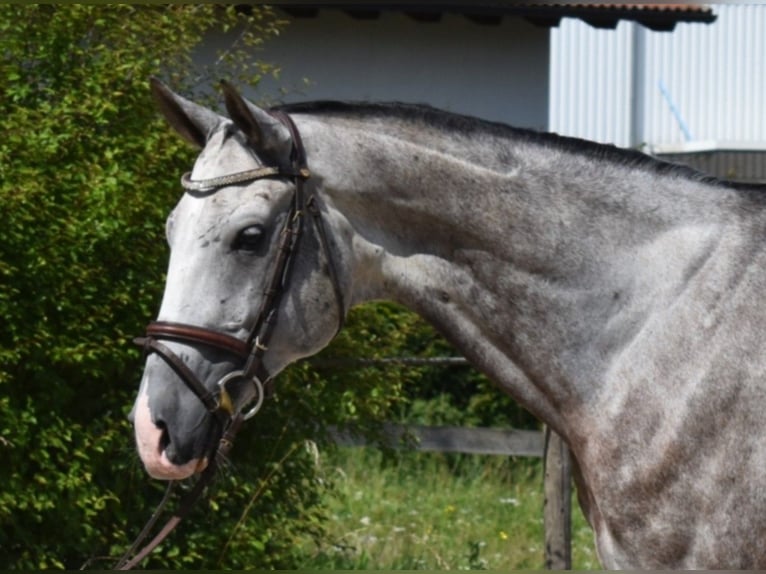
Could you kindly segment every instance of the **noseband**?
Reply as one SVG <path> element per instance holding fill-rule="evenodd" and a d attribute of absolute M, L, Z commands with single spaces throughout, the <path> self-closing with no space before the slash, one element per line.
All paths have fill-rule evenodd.
<path fill-rule="evenodd" d="M 268 349 L 275 327 L 281 299 L 289 284 L 296 251 L 303 227 L 304 213 L 311 213 L 321 247 L 324 252 L 339 311 L 339 331 L 343 324 L 345 306 L 337 272 L 331 253 L 316 194 L 306 198 L 304 183 L 310 176 L 301 137 L 292 119 L 284 112 L 272 111 L 272 115 L 288 128 L 293 142 L 290 168 L 264 167 L 206 180 L 192 180 L 187 172 L 181 179 L 182 186 L 189 192 L 208 193 L 233 184 L 248 183 L 266 178 L 289 178 L 295 185 L 290 209 L 282 229 L 276 257 L 255 322 L 246 341 L 212 329 L 183 323 L 158 321 L 149 324 L 145 336 L 134 339 L 148 354 L 155 353 L 168 365 L 221 423 L 223 437 L 217 452 L 231 447 L 232 429 L 253 416 L 261 407 L 265 394 L 264 386 L 271 382 L 271 376 L 264 367 L 263 358 Z M 164 344 L 163 340 L 203 346 L 225 351 L 244 365 L 220 379 L 212 390 L 208 390 L 177 354 Z M 254 404 L 243 414 L 245 403 L 238 405 L 231 387 L 239 383 L 247 386 L 249 396 L 246 402 Z"/>

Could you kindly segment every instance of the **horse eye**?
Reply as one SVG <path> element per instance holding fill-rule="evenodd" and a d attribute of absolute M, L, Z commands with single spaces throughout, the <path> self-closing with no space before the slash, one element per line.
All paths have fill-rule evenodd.
<path fill-rule="evenodd" d="M 232 246 L 234 250 L 253 251 L 257 249 L 264 231 L 260 225 L 252 225 L 241 230 L 238 234 Z"/>

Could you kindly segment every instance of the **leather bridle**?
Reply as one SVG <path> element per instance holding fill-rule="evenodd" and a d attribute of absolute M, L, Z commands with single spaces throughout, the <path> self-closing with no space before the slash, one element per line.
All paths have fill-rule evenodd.
<path fill-rule="evenodd" d="M 193 489 L 181 503 L 179 509 L 155 538 L 137 553 L 137 548 L 153 527 L 164 501 L 115 569 L 125 570 L 133 568 L 165 538 L 189 511 L 192 505 L 212 480 L 217 462 L 229 452 L 242 423 L 256 414 L 262 405 L 271 379 L 263 360 L 271 342 L 282 297 L 290 281 L 296 252 L 303 229 L 304 214 L 310 213 L 325 258 L 339 313 L 338 331 L 342 328 L 345 315 L 345 304 L 337 270 L 332 255 L 316 194 L 311 194 L 307 199 L 304 184 L 310 175 L 300 134 L 290 116 L 280 111 L 270 111 L 271 115 L 288 128 L 293 142 L 289 168 L 264 167 L 206 180 L 192 180 L 188 173 L 181 178 L 182 187 L 189 193 L 213 193 L 223 187 L 251 182 L 266 178 L 286 178 L 295 182 L 291 205 L 282 229 L 277 253 L 258 313 L 246 341 L 216 330 L 184 323 L 157 321 L 149 323 L 145 336 L 134 339 L 149 354 L 157 354 L 199 399 L 220 424 L 221 435 L 205 470 Z M 223 376 L 210 391 L 177 355 L 162 340 L 202 346 L 224 351 L 241 362 L 242 367 Z M 231 388 L 235 384 L 245 385 L 245 395 L 251 395 L 244 401 L 238 401 Z M 250 403 L 254 406 L 243 412 Z"/>

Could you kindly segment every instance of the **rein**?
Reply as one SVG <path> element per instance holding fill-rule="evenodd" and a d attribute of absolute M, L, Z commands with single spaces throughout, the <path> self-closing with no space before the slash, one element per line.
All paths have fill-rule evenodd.
<path fill-rule="evenodd" d="M 192 489 L 181 501 L 177 510 L 153 539 L 139 550 L 140 546 L 152 530 L 169 498 L 174 482 L 170 482 L 163 500 L 130 548 L 115 566 L 116 570 L 130 570 L 140 563 L 188 514 L 205 489 L 213 480 L 219 461 L 226 457 L 243 422 L 253 417 L 261 407 L 272 383 L 272 378 L 262 363 L 275 329 L 281 298 L 289 284 L 295 254 L 303 228 L 303 215 L 308 212 L 314 224 L 321 248 L 325 254 L 328 270 L 339 312 L 338 332 L 344 324 L 345 303 L 316 194 L 306 198 L 304 183 L 310 176 L 301 137 L 292 119 L 282 111 L 271 111 L 272 115 L 288 128 L 293 142 L 290 168 L 264 167 L 206 180 L 192 180 L 189 173 L 183 175 L 181 183 L 186 191 L 201 193 L 213 192 L 222 187 L 271 177 L 290 178 L 295 184 L 291 206 L 283 227 L 274 263 L 255 322 L 246 341 L 209 328 L 174 322 L 155 321 L 148 325 L 145 336 L 136 338 L 135 343 L 142 346 L 146 354 L 156 353 L 199 399 L 221 426 L 221 436 L 209 459 L 209 463 Z M 225 374 L 210 391 L 177 355 L 162 340 L 202 345 L 225 351 L 242 361 L 242 368 Z M 244 388 L 243 395 L 251 395 L 244 401 L 238 401 L 231 388 L 236 384 Z"/>

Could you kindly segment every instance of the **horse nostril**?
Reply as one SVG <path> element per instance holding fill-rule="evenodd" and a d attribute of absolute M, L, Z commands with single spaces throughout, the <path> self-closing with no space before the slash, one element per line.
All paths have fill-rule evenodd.
<path fill-rule="evenodd" d="M 170 436 L 166 424 L 162 421 L 158 421 L 154 424 L 162 431 L 159 444 L 160 450 L 161 453 L 166 450 L 170 443 Z"/>

